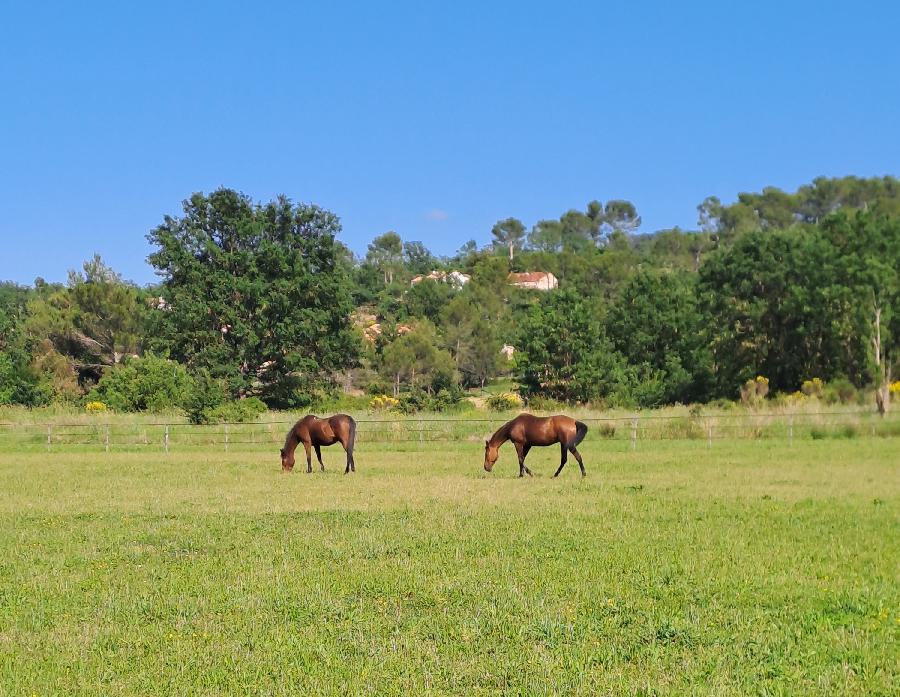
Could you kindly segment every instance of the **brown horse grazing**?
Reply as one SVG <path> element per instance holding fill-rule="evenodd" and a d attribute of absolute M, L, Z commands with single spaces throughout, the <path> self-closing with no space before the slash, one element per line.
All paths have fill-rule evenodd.
<path fill-rule="evenodd" d="M 351 471 L 355 472 L 355 463 L 353 455 L 356 431 L 356 423 L 353 418 L 345 414 L 339 414 L 326 418 L 319 418 L 313 415 L 308 415 L 296 422 L 287 435 L 284 446 L 281 450 L 282 468 L 284 472 L 290 472 L 296 463 L 294 454 L 298 443 L 302 442 L 305 448 L 307 463 L 307 473 L 312 473 L 311 456 L 311 448 L 314 448 L 322 472 L 325 470 L 321 454 L 320 447 L 340 442 L 347 454 L 345 474 Z"/>
<path fill-rule="evenodd" d="M 489 440 L 485 441 L 485 452 L 484 469 L 490 473 L 499 456 L 499 447 L 509 439 L 514 443 L 518 455 L 519 467 L 519 477 L 532 474 L 525 464 L 525 458 L 532 446 L 546 446 L 561 443 L 561 463 L 554 476 L 558 476 L 566 463 L 568 451 L 574 455 L 580 467 L 582 476 L 587 476 L 581 456 L 576 447 L 584 438 L 588 430 L 587 425 L 568 416 L 560 415 L 545 417 L 537 417 L 530 414 L 521 414 L 498 429 Z"/>

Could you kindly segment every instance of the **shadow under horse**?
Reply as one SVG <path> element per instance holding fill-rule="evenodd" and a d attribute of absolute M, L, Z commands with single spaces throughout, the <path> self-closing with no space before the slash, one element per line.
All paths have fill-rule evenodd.
<path fill-rule="evenodd" d="M 564 415 L 545 417 L 539 417 L 529 414 L 521 414 L 498 429 L 485 444 L 484 470 L 490 472 L 499 456 L 499 447 L 508 440 L 514 443 L 518 456 L 520 478 L 526 474 L 533 476 L 531 471 L 525 464 L 525 459 L 532 446 L 545 446 L 561 443 L 561 463 L 553 476 L 557 478 L 566 463 L 569 451 L 573 454 L 579 465 L 582 476 L 587 476 L 582 458 L 577 448 L 587 434 L 588 428 L 586 424 Z"/>
<path fill-rule="evenodd" d="M 355 470 L 355 463 L 353 453 L 356 434 L 356 422 L 350 415 L 338 414 L 327 418 L 319 418 L 313 415 L 308 415 L 297 421 L 287 434 L 284 446 L 281 450 L 282 469 L 286 472 L 292 471 L 295 463 L 295 451 L 299 443 L 303 443 L 305 449 L 307 462 L 307 473 L 312 473 L 311 449 L 314 449 L 322 472 L 325 469 L 320 450 L 321 446 L 329 446 L 339 442 L 346 452 L 347 457 L 345 474 Z"/>

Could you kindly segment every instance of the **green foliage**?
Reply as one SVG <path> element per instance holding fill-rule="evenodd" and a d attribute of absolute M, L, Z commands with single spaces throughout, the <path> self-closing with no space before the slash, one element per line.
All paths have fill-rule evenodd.
<path fill-rule="evenodd" d="M 189 399 L 194 393 L 195 387 L 194 383 L 183 366 L 171 360 L 150 355 L 127 359 L 124 363 L 108 370 L 87 397 L 87 401 L 101 401 L 114 410 L 125 412 L 136 411 L 162 412 L 186 407 Z"/>
<path fill-rule="evenodd" d="M 394 280 L 394 274 L 401 268 L 403 259 L 403 244 L 401 238 L 396 232 L 390 231 L 374 239 L 369 245 L 366 260 L 383 274 L 384 285 L 391 284 Z"/>
<path fill-rule="evenodd" d="M 443 309 L 453 296 L 455 292 L 451 284 L 430 279 L 425 279 L 410 287 L 405 294 L 404 301 L 406 313 L 408 317 L 426 319 L 434 323 L 438 322 Z"/>
<path fill-rule="evenodd" d="M 413 389 L 407 392 L 402 392 L 399 396 L 399 403 L 393 408 L 398 412 L 408 414 L 420 412 L 446 412 L 456 410 L 462 402 L 464 394 L 458 387 L 452 386 L 448 388 L 443 388 L 431 393 L 421 389 Z"/>
<path fill-rule="evenodd" d="M 227 401 L 212 409 L 206 421 L 208 423 L 215 422 L 240 423 L 253 422 L 268 409 L 265 403 L 255 397 Z"/>
<path fill-rule="evenodd" d="M 522 399 L 517 394 L 511 393 L 496 393 L 489 396 L 486 400 L 487 407 L 492 411 L 500 412 L 513 410 L 522 407 L 523 403 Z"/>
<path fill-rule="evenodd" d="M 586 402 L 611 396 L 624 378 L 625 367 L 604 333 L 597 306 L 587 301 L 572 288 L 544 295 L 539 302 L 532 306 L 519 323 L 516 367 L 523 394 L 527 398 L 538 394 L 569 402 Z"/>
<path fill-rule="evenodd" d="M 327 386 L 333 373 L 354 363 L 359 347 L 349 320 L 352 308 L 344 248 L 334 240 L 341 227 L 335 215 L 316 206 L 292 204 L 285 196 L 261 206 L 233 190 L 221 189 L 207 196 L 197 193 L 184 203 L 183 218 L 168 218 L 148 236 L 156 250 L 148 259 L 164 276 L 163 294 L 169 309 L 165 311 L 162 342 L 174 356 L 195 371 L 206 369 L 214 377 L 225 381 L 232 398 L 253 391 L 270 404 L 284 407 L 299 406 L 310 384 Z"/>
<path fill-rule="evenodd" d="M 41 382 L 40 378 L 25 364 L 23 355 L 14 350 L 0 351 L 0 405 L 21 405 L 29 407 L 41 406 L 49 402 L 52 396 L 52 391 L 46 382 Z"/>
<path fill-rule="evenodd" d="M 525 237 L 525 227 L 521 221 L 511 217 L 504 220 L 498 221 L 493 227 L 491 232 L 494 239 L 493 244 L 497 247 L 508 249 L 508 255 L 511 262 L 514 258 L 514 253 L 517 248 L 520 248 Z"/>
<path fill-rule="evenodd" d="M 637 385 L 633 390 L 635 404 L 646 407 L 677 402 L 685 403 L 706 400 L 710 394 L 712 375 L 711 357 L 706 348 L 702 322 L 697 309 L 693 276 L 682 273 L 665 273 L 641 271 L 626 283 L 607 314 L 605 323 L 606 331 L 614 348 L 638 375 Z"/>
<path fill-rule="evenodd" d="M 454 362 L 448 351 L 437 347 L 438 342 L 435 328 L 429 322 L 421 322 L 412 331 L 400 335 L 385 347 L 379 362 L 379 368 L 382 375 L 393 382 L 394 396 L 399 396 L 402 388 L 409 388 L 415 391 L 423 390 L 429 394 L 440 390 L 453 388 L 458 383 Z"/>
<path fill-rule="evenodd" d="M 216 413 L 225 403 L 227 398 L 226 391 L 221 382 L 212 377 L 208 370 L 202 369 L 193 376 L 192 388 L 185 399 L 183 406 L 189 422 L 193 424 L 205 424 L 212 423 L 218 420 Z"/>

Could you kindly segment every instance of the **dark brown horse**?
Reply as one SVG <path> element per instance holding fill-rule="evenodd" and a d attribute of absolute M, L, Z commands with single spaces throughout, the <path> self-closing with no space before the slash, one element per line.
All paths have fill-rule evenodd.
<path fill-rule="evenodd" d="M 312 473 L 311 448 L 314 448 L 321 470 L 325 469 L 322 459 L 320 447 L 340 442 L 347 454 L 345 474 L 356 469 L 353 455 L 356 431 L 356 423 L 353 418 L 345 414 L 338 414 L 327 418 L 319 418 L 313 415 L 308 415 L 296 422 L 287 435 L 284 446 L 281 450 L 282 467 L 284 472 L 291 472 L 295 463 L 295 451 L 298 444 L 302 442 L 305 448 L 307 463 L 307 473 Z"/>
<path fill-rule="evenodd" d="M 582 442 L 588 430 L 587 425 L 568 416 L 560 415 L 545 417 L 537 417 L 530 414 L 521 414 L 498 429 L 489 440 L 485 441 L 485 452 L 484 469 L 490 473 L 499 456 L 499 447 L 509 439 L 514 443 L 518 456 L 520 477 L 533 474 L 525 464 L 525 458 L 532 446 L 546 446 L 561 443 L 561 463 L 554 476 L 558 476 L 566 463 L 569 451 L 574 455 L 580 467 L 582 476 L 586 475 L 584 464 L 576 446 Z"/>

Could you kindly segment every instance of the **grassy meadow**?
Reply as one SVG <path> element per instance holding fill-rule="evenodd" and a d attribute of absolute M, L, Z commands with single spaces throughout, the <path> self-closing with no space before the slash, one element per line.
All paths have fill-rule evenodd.
<path fill-rule="evenodd" d="M 897 695 L 900 679 L 900 439 L 884 438 L 730 441 L 659 441 L 638 446 L 589 436 L 582 448 L 589 475 L 582 481 L 574 461 L 554 480 L 557 448 L 533 449 L 528 463 L 539 476 L 519 481 L 512 446 L 505 446 L 493 474 L 483 473 L 479 442 L 359 444 L 356 475 L 343 476 L 341 451 L 324 449 L 328 472 L 281 474 L 276 448 L 232 452 L 47 452 L 4 449 L 0 458 L 0 693 L 13 695 L 576 694 L 760 694 Z"/>

